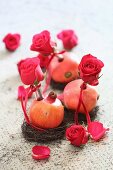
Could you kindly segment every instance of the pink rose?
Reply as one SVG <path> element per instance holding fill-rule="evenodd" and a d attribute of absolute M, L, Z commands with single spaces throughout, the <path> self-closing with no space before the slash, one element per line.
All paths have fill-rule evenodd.
<path fill-rule="evenodd" d="M 43 80 L 44 78 L 43 72 L 42 71 L 40 67 L 40 59 L 39 61 L 38 57 L 33 57 L 35 58 L 29 58 L 22 60 L 17 64 L 19 73 L 21 78 L 22 82 L 27 85 L 31 85 L 34 84 L 35 81 L 38 80 L 38 82 Z"/>
<path fill-rule="evenodd" d="M 86 83 L 87 83 L 93 86 L 98 85 L 99 81 L 98 83 L 99 73 L 100 73 L 102 68 L 104 65 L 104 63 L 100 60 L 90 54 L 83 56 L 78 68 L 79 68 L 80 74 L 81 79 Z"/>
<path fill-rule="evenodd" d="M 63 30 L 63 31 L 58 34 L 57 33 L 57 38 L 62 40 L 64 48 L 70 50 L 78 44 L 78 38 L 74 31 L 72 30 Z"/>
<path fill-rule="evenodd" d="M 11 33 L 7 34 L 4 38 L 3 41 L 5 44 L 6 48 L 10 51 L 14 51 L 19 47 L 20 43 L 20 34 L 12 34 Z"/>
<path fill-rule="evenodd" d="M 41 33 L 34 35 L 32 40 L 32 44 L 30 48 L 32 51 L 36 51 L 42 54 L 43 55 L 49 55 L 54 52 L 54 50 L 51 44 L 50 37 L 50 33 L 49 32 L 45 30 L 46 31 L 42 31 Z"/>
<path fill-rule="evenodd" d="M 86 144 L 88 140 L 88 134 L 84 127 L 80 125 L 74 125 L 70 126 L 70 127 L 66 129 L 66 137 L 71 143 L 72 144 L 76 146 L 79 146 L 83 144 Z"/>

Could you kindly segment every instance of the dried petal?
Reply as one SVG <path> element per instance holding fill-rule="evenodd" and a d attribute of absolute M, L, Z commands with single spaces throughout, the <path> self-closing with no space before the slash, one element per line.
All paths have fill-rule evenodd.
<path fill-rule="evenodd" d="M 49 158 L 50 154 L 50 149 L 48 147 L 44 146 L 34 146 L 32 149 L 32 158 L 36 160 L 44 159 Z"/>

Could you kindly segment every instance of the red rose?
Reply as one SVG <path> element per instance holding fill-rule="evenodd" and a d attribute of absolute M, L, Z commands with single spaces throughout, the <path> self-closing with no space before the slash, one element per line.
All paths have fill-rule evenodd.
<path fill-rule="evenodd" d="M 40 59 L 39 61 L 38 57 L 33 57 L 35 58 L 29 58 L 22 60 L 17 64 L 19 73 L 21 78 L 22 82 L 27 85 L 31 85 L 36 81 L 34 80 L 42 81 L 44 77 L 44 76 L 39 64 L 40 64 Z"/>
<path fill-rule="evenodd" d="M 42 32 L 33 36 L 32 43 L 31 47 L 29 48 L 33 51 L 36 51 L 42 54 L 43 55 L 49 55 L 54 52 L 54 50 L 52 46 L 51 47 L 50 34 L 49 32 L 45 30 L 45 31 Z"/>
<path fill-rule="evenodd" d="M 12 34 L 10 33 L 8 34 L 4 37 L 3 42 L 4 42 L 6 47 L 9 51 L 13 51 L 17 49 L 19 47 L 20 43 L 20 34 Z"/>
<path fill-rule="evenodd" d="M 39 54 L 38 57 L 40 60 L 40 65 L 42 68 L 46 68 L 48 65 L 51 58 L 51 56 L 45 56 L 41 54 Z"/>
<path fill-rule="evenodd" d="M 84 56 L 83 57 L 80 63 L 78 69 L 79 67 L 80 75 L 81 79 L 86 83 L 87 83 L 93 86 L 98 85 L 99 81 L 98 83 L 99 74 L 101 71 L 101 69 L 104 65 L 104 63 L 100 60 L 90 54 Z"/>
<path fill-rule="evenodd" d="M 57 37 L 57 38 L 62 40 L 64 48 L 70 50 L 75 46 L 78 44 L 78 38 L 73 30 L 64 30 L 58 34 Z"/>
<path fill-rule="evenodd" d="M 83 126 L 79 125 L 74 125 L 70 126 L 70 127 L 66 129 L 66 137 L 71 143 L 72 144 L 76 146 L 79 146 L 83 144 L 86 144 L 88 140 L 88 134 Z"/>

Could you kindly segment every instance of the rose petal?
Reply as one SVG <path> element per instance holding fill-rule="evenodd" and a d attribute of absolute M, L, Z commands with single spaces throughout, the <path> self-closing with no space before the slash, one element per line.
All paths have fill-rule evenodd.
<path fill-rule="evenodd" d="M 46 83 L 43 90 L 43 94 L 45 94 L 51 82 L 51 75 L 49 71 L 48 72 L 46 80 Z"/>
<path fill-rule="evenodd" d="M 107 130 L 108 132 L 109 128 L 105 129 L 107 128 L 104 128 L 102 123 L 98 122 L 93 122 L 89 123 L 89 124 L 87 129 L 91 136 L 91 138 L 95 140 L 96 141 L 100 140 L 104 135 L 106 132 Z"/>
<path fill-rule="evenodd" d="M 47 68 L 48 65 L 50 60 L 51 56 L 44 56 L 40 54 L 37 56 L 40 60 L 40 67 L 43 68 Z"/>
<path fill-rule="evenodd" d="M 17 99 L 20 100 L 22 96 L 24 100 L 27 92 L 28 94 L 28 98 L 31 98 L 33 93 L 33 91 L 31 91 L 30 92 L 29 87 L 25 89 L 24 86 L 19 86 L 18 89 Z"/>
<path fill-rule="evenodd" d="M 17 99 L 20 100 L 22 96 L 24 99 L 26 95 L 26 91 L 24 87 L 25 86 L 19 86 L 18 89 L 18 95 Z"/>
<path fill-rule="evenodd" d="M 77 139 L 71 141 L 71 145 L 72 144 L 79 147 L 82 143 L 83 144 L 82 142 L 84 134 L 84 132 L 80 132 L 82 133 L 77 135 L 79 136 L 75 138 Z"/>
<path fill-rule="evenodd" d="M 72 144 L 78 147 L 82 145 L 82 144 L 86 144 L 88 140 L 88 134 L 85 128 L 81 125 L 72 125 L 66 129 L 66 135 L 67 141 L 68 139 L 71 143 Z"/>
<path fill-rule="evenodd" d="M 35 70 L 35 74 L 38 81 L 39 82 L 43 80 L 44 79 L 44 75 L 40 66 L 41 65 L 38 65 Z"/>
<path fill-rule="evenodd" d="M 82 142 L 82 144 L 86 144 L 88 141 L 88 133 L 86 131 L 86 134 L 83 139 Z"/>
<path fill-rule="evenodd" d="M 36 160 L 45 159 L 49 157 L 50 155 L 50 149 L 48 147 L 44 146 L 34 146 L 32 149 L 32 158 Z"/>

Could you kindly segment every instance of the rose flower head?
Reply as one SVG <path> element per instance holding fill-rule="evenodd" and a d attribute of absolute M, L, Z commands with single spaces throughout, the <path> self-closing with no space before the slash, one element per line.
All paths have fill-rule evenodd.
<path fill-rule="evenodd" d="M 44 79 L 44 75 L 40 67 L 40 59 L 39 61 L 38 57 L 34 57 L 32 58 L 27 58 L 23 60 L 22 60 L 17 64 L 19 73 L 21 78 L 22 82 L 27 85 L 31 85 L 35 83 L 34 82 L 37 80 L 38 82 L 43 80 Z"/>
<path fill-rule="evenodd" d="M 72 145 L 78 146 L 78 147 L 83 144 L 86 144 L 88 140 L 88 134 L 85 128 L 81 125 L 74 125 L 70 126 L 70 127 L 66 129 L 66 138 L 70 141 Z"/>
<path fill-rule="evenodd" d="M 57 38 L 62 40 L 64 48 L 68 50 L 70 50 L 78 44 L 78 38 L 74 31 L 72 30 L 65 30 L 61 31 L 58 35 L 57 33 Z"/>
<path fill-rule="evenodd" d="M 7 34 L 3 39 L 4 44 L 5 43 L 6 48 L 10 51 L 14 51 L 19 47 L 20 43 L 20 38 L 21 38 L 20 34 L 12 34 L 11 33 Z"/>
<path fill-rule="evenodd" d="M 32 51 L 36 51 L 42 54 L 42 55 L 46 55 L 47 56 L 54 52 L 54 48 L 52 47 L 50 34 L 49 31 L 45 30 L 46 31 L 42 31 L 41 33 L 34 35 L 32 40 L 32 44 L 30 48 Z"/>
<path fill-rule="evenodd" d="M 102 68 L 104 65 L 104 63 L 100 60 L 90 54 L 83 56 L 80 63 L 78 68 L 80 72 L 80 77 L 84 82 L 89 84 L 93 86 L 94 86 L 98 85 L 99 81 L 98 82 L 99 77 L 99 73 L 100 73 Z"/>

